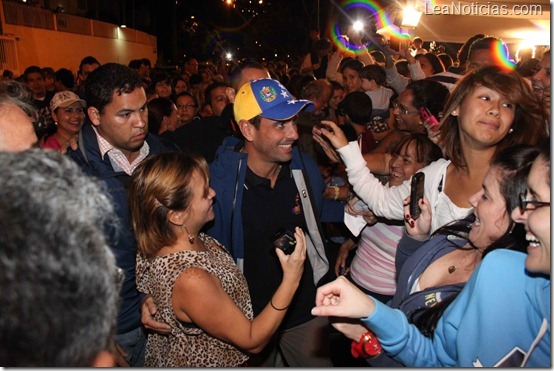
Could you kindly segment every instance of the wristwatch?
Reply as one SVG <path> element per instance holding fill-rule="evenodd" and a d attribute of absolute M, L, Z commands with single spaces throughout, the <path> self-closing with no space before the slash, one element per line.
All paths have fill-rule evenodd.
<path fill-rule="evenodd" d="M 363 334 L 358 342 L 353 341 L 351 345 L 351 353 L 354 358 L 372 358 L 377 356 L 382 353 L 382 348 L 379 341 L 375 335 L 370 331 L 368 331 Z"/>

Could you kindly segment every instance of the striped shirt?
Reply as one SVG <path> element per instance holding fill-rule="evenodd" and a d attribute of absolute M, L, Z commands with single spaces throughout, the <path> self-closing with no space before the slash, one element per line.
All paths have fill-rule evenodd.
<path fill-rule="evenodd" d="M 396 278 L 395 259 L 397 246 L 403 232 L 404 225 L 390 225 L 383 222 L 379 222 L 371 226 L 367 226 L 362 230 L 356 253 L 351 264 L 351 271 L 350 275 L 355 282 L 366 289 L 373 292 L 385 295 L 394 295 L 396 288 Z"/>

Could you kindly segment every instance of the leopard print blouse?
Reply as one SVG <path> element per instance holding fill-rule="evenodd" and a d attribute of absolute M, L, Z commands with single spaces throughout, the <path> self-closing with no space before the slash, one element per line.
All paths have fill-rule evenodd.
<path fill-rule="evenodd" d="M 224 290 L 251 321 L 253 317 L 252 307 L 246 279 L 240 271 L 230 255 L 216 240 L 204 234 L 197 236 L 203 241 L 208 251 L 201 252 L 193 251 L 184 251 L 157 257 L 149 261 L 143 257 L 137 257 L 137 284 L 139 291 L 151 294 L 158 305 L 158 309 L 155 316 L 155 320 L 167 323 L 172 327 L 171 334 L 167 336 L 155 333 L 148 333 L 145 358 L 145 366 L 150 367 L 230 367 L 242 365 L 249 357 L 240 351 L 232 345 L 211 336 L 196 326 L 182 322 L 175 316 L 171 303 L 171 299 L 174 285 L 181 272 L 187 268 L 194 267 L 203 269 L 219 279 Z"/>

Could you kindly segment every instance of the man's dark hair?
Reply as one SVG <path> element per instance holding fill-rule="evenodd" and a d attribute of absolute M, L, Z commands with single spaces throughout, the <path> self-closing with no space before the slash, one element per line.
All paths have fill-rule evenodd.
<path fill-rule="evenodd" d="M 139 59 L 134 59 L 130 61 L 128 65 L 131 68 L 137 70 L 139 69 L 142 63 L 143 62 Z"/>
<path fill-rule="evenodd" d="M 42 69 L 43 75 L 46 77 L 50 77 L 55 78 L 55 72 L 53 68 L 51 67 L 45 67 L 43 68 Z"/>
<path fill-rule="evenodd" d="M 384 68 L 377 64 L 370 64 L 372 65 L 367 65 L 363 67 L 360 71 L 360 78 L 364 78 L 368 80 L 374 80 L 376 84 L 381 86 L 385 84 L 386 74 Z"/>
<path fill-rule="evenodd" d="M 339 104 L 339 109 L 343 109 L 345 113 L 349 116 L 353 124 L 364 125 L 371 120 L 372 116 L 372 102 L 370 97 L 366 94 L 362 92 L 350 92 Z"/>
<path fill-rule="evenodd" d="M 142 58 L 141 60 L 140 58 L 141 64 L 145 65 L 149 67 L 151 67 L 151 63 L 149 59 L 147 58 Z"/>
<path fill-rule="evenodd" d="M 2 76 L 4 78 L 9 78 L 13 79 L 14 78 L 14 74 L 13 71 L 9 70 L 4 70 Z"/>
<path fill-rule="evenodd" d="M 483 34 L 476 34 L 467 40 L 460 48 L 457 53 L 457 59 L 459 63 L 459 64 L 463 64 L 467 62 L 470 48 L 473 42 L 486 36 Z"/>
<path fill-rule="evenodd" d="M 143 88 L 141 76 L 137 72 L 126 66 L 116 63 L 108 63 L 97 68 L 90 74 L 85 83 L 85 92 L 87 99 L 87 103 L 89 107 L 95 107 L 101 114 L 106 106 L 112 102 L 114 92 L 118 94 L 128 94 L 139 88 Z"/>
<path fill-rule="evenodd" d="M 65 87 L 69 89 L 73 89 L 75 85 L 75 78 L 72 72 L 66 68 L 62 68 L 60 69 L 55 72 L 56 80 L 60 81 Z"/>
<path fill-rule="evenodd" d="M 151 87 L 153 89 L 157 83 L 161 82 L 165 82 L 171 85 L 171 78 L 168 73 L 164 70 L 159 68 L 155 68 L 150 71 Z"/>
<path fill-rule="evenodd" d="M 406 89 L 411 89 L 414 95 L 413 106 L 418 110 L 422 107 L 428 108 L 435 117 L 440 120 L 444 106 L 450 94 L 448 88 L 439 82 L 427 79 L 413 81 L 406 86 Z"/>
<path fill-rule="evenodd" d="M 82 72 L 82 69 L 83 65 L 87 64 L 91 65 L 92 64 L 96 64 L 101 65 L 96 58 L 95 58 L 91 56 L 87 56 L 81 60 L 79 67 L 79 72 Z"/>
<path fill-rule="evenodd" d="M 37 73 L 41 75 L 44 79 L 44 74 L 41 68 L 37 66 L 30 66 L 26 68 L 23 74 L 25 82 L 29 81 L 28 80 L 28 75 L 32 73 Z"/>
<path fill-rule="evenodd" d="M 211 95 L 212 93 L 216 88 L 223 87 L 227 88 L 229 86 L 225 83 L 220 81 L 216 81 L 207 86 L 207 87 L 205 91 L 205 103 L 207 104 L 211 104 Z"/>

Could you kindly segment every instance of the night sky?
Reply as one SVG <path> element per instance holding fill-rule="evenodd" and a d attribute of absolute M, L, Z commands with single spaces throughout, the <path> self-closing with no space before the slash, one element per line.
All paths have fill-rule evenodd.
<path fill-rule="evenodd" d="M 142 2 L 143 7 L 149 10 L 150 31 L 158 37 L 158 53 L 161 60 L 168 64 L 178 64 L 185 54 L 194 55 L 202 59 L 215 58 L 221 51 L 232 52 L 235 57 L 244 57 L 248 56 L 273 58 L 276 53 L 280 57 L 300 53 L 307 40 L 309 28 L 318 25 L 317 0 L 262 0 L 261 4 L 256 0 L 233 0 L 231 7 L 223 0 L 160 0 Z M 320 19 L 326 19 L 326 13 L 329 6 L 328 1 L 320 0 Z M 325 27 L 323 20 L 318 26 L 324 31 Z"/>

